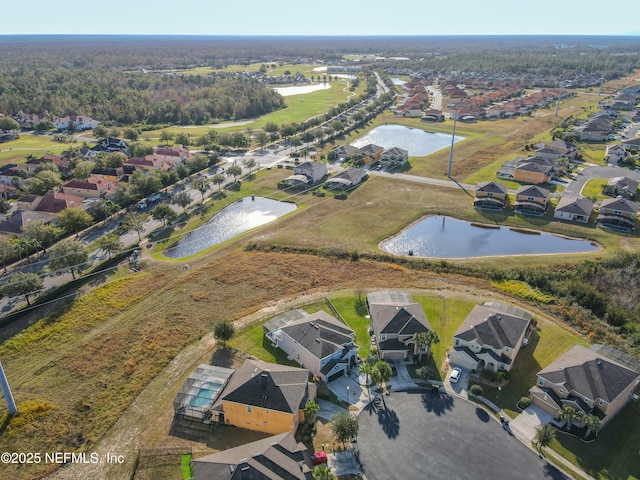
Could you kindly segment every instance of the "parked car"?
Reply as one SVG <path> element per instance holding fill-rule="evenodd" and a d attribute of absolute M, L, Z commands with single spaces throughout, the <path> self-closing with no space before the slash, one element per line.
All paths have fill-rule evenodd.
<path fill-rule="evenodd" d="M 312 465 L 316 465 L 325 464 L 327 463 L 327 457 L 326 452 L 322 451 L 320 452 L 316 452 L 312 457 Z"/>
<path fill-rule="evenodd" d="M 461 369 L 456 367 L 455 369 L 454 367 L 450 376 L 450 383 L 456 383 L 459 381 L 462 371 L 461 373 Z"/>

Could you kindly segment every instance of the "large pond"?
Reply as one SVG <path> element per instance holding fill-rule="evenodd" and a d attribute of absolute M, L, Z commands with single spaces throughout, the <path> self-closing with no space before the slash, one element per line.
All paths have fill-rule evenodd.
<path fill-rule="evenodd" d="M 274 90 L 284 97 L 309 93 L 320 90 L 328 89 L 332 86 L 328 83 L 321 83 L 317 84 L 300 86 L 276 87 L 275 86 Z"/>
<path fill-rule="evenodd" d="M 375 128 L 362 137 L 357 139 L 350 144 L 359 148 L 369 144 L 375 144 L 387 149 L 393 147 L 403 148 L 409 152 L 409 156 L 424 156 L 450 146 L 451 144 L 451 135 L 447 134 L 429 132 L 421 129 L 407 127 L 399 125 L 386 125 Z M 456 136 L 454 141 L 457 143 L 466 137 Z"/>
<path fill-rule="evenodd" d="M 391 80 L 394 85 L 403 85 L 408 82 L 402 80 L 402 79 L 396 77 L 392 77 Z"/>
<path fill-rule="evenodd" d="M 505 227 L 483 227 L 464 221 L 442 216 L 431 216 L 418 221 L 395 236 L 380 243 L 381 250 L 400 255 L 412 255 L 420 257 L 451 258 L 544 254 L 580 253 L 598 250 L 597 246 L 586 240 L 574 239 L 538 232 L 525 233 Z"/>
<path fill-rule="evenodd" d="M 192 232 L 164 252 L 165 257 L 178 258 L 189 256 L 230 239 L 253 228 L 266 224 L 296 209 L 296 204 L 278 201 L 261 197 L 246 197 L 226 207 L 218 213 L 208 222 Z"/>

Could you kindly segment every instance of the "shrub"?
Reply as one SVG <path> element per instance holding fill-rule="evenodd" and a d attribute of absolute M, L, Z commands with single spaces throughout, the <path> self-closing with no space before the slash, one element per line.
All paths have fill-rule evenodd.
<path fill-rule="evenodd" d="M 526 397 L 521 397 L 519 404 L 522 409 L 525 409 L 530 406 L 531 402 L 531 400 L 530 398 L 525 396 Z"/>
<path fill-rule="evenodd" d="M 483 394 L 483 390 L 481 386 L 477 384 L 475 384 L 470 387 L 470 391 L 472 395 L 476 396 L 480 396 Z"/>

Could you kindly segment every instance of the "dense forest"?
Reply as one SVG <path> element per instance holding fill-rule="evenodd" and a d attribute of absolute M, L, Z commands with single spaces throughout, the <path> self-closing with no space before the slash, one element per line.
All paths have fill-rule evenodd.
<path fill-rule="evenodd" d="M 151 70 L 202 66 L 217 67 L 255 63 L 337 63 L 354 54 L 388 58 L 376 61 L 378 66 L 420 69 L 435 74 L 453 71 L 516 75 L 528 74 L 573 76 L 588 75 L 616 78 L 640 66 L 640 41 L 635 37 L 565 37 L 561 36 L 447 37 L 178 37 L 153 36 L 0 36 L 0 113 L 12 115 L 21 110 L 27 113 L 49 112 L 59 116 L 81 114 L 118 124 L 145 123 L 203 124 L 214 121 L 255 117 L 283 107 L 284 99 L 256 78 L 224 75 L 192 76 L 143 74 L 142 69 Z M 373 60 L 365 57 L 363 64 L 370 64 Z M 402 61 L 392 59 L 403 56 Z"/>

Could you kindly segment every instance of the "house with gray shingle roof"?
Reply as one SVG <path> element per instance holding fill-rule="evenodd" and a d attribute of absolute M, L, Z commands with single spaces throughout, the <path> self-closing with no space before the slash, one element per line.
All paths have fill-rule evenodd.
<path fill-rule="evenodd" d="M 258 360 L 248 359 L 235 371 L 212 407 L 212 417 L 223 423 L 243 428 L 274 434 L 289 432 L 295 434 L 299 424 L 304 418 L 303 410 L 308 400 L 316 399 L 316 386 L 309 382 L 309 370 L 269 363 Z"/>
<path fill-rule="evenodd" d="M 525 214 L 536 215 L 544 215 L 548 205 L 549 190 L 543 188 L 536 185 L 526 185 L 518 188 L 516 192 L 516 196 L 514 208 L 515 211 Z"/>
<path fill-rule="evenodd" d="M 322 162 L 308 161 L 294 167 L 294 173 L 283 181 L 285 185 L 294 186 L 311 186 L 320 182 L 328 174 L 327 164 Z"/>
<path fill-rule="evenodd" d="M 414 339 L 415 334 L 433 330 L 421 305 L 414 302 L 409 294 L 405 292 L 379 291 L 367 294 L 367 304 L 373 329 L 378 347 L 378 353 L 382 359 L 405 359 L 412 355 L 423 353 L 428 353 L 428 347 L 423 345 L 421 351 Z"/>
<path fill-rule="evenodd" d="M 334 148 L 332 151 L 335 153 L 337 161 L 343 161 L 347 159 L 351 155 L 358 152 L 358 148 L 349 144 L 345 144 Z"/>
<path fill-rule="evenodd" d="M 597 223 L 605 227 L 610 228 L 626 230 L 634 230 L 636 218 L 638 211 L 638 203 L 622 198 L 615 198 L 613 199 L 606 199 L 602 201 L 599 210 L 599 214 L 597 218 Z"/>
<path fill-rule="evenodd" d="M 347 190 L 361 183 L 368 175 L 365 169 L 349 168 L 332 177 L 325 182 L 324 187 L 325 189 L 336 190 Z"/>
<path fill-rule="evenodd" d="M 537 373 L 537 384 L 529 390 L 530 396 L 533 403 L 558 418 L 563 406 L 568 405 L 587 415 L 596 415 L 602 420 L 602 427 L 615 416 L 629 401 L 640 383 L 640 372 L 618 363 L 592 349 L 577 345 Z"/>
<path fill-rule="evenodd" d="M 607 184 L 603 190 L 603 194 L 614 197 L 621 196 L 632 201 L 636 198 L 639 185 L 639 182 L 627 177 L 622 176 L 611 178 L 607 183 Z"/>
<path fill-rule="evenodd" d="M 554 218 L 571 221 L 586 223 L 588 222 L 593 208 L 593 205 L 591 201 L 583 197 L 577 197 L 563 196 L 559 201 L 554 212 Z"/>
<path fill-rule="evenodd" d="M 356 365 L 358 347 L 354 344 L 355 332 L 346 325 L 324 311 L 320 311 L 287 323 L 267 334 L 273 345 L 287 353 L 288 357 L 299 364 L 324 381 L 328 382 L 345 374 L 348 370 Z"/>
<path fill-rule="evenodd" d="M 380 160 L 380 158 L 384 150 L 384 148 L 380 146 L 373 144 L 368 144 L 358 149 L 358 153 L 361 153 L 365 159 L 365 163 L 374 163 Z"/>
<path fill-rule="evenodd" d="M 494 209 L 502 209 L 505 207 L 507 196 L 507 189 L 506 185 L 491 181 L 486 182 L 479 182 L 476 186 L 475 195 L 475 199 L 473 204 L 475 208 Z"/>
<path fill-rule="evenodd" d="M 394 168 L 403 165 L 408 162 L 408 150 L 403 149 L 398 147 L 394 147 L 384 150 L 380 156 L 380 162 L 383 167 L 388 168 Z"/>
<path fill-rule="evenodd" d="M 519 314 L 506 311 L 486 305 L 482 306 L 476 305 L 453 336 L 453 347 L 449 352 L 449 360 L 450 364 L 475 371 L 484 369 L 495 372 L 502 370 L 510 370 L 519 351 L 525 340 L 531 321 L 531 316 L 526 311 Z"/>
<path fill-rule="evenodd" d="M 192 460 L 194 479 L 199 480 L 211 479 L 224 480 L 257 480 L 268 479 L 313 480 L 311 460 L 306 446 L 300 442 L 296 442 L 293 434 L 287 432 L 242 445 L 210 455 Z"/>

